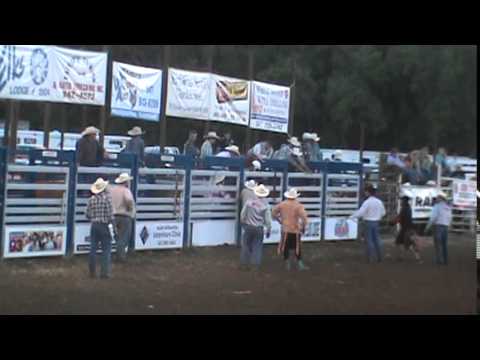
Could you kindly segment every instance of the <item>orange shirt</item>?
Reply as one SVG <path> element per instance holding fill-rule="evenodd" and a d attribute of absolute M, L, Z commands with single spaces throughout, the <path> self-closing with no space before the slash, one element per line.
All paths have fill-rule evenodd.
<path fill-rule="evenodd" d="M 285 233 L 291 233 L 296 234 L 302 232 L 303 228 L 306 228 L 308 221 L 308 216 L 303 205 L 296 200 L 286 200 L 278 205 L 274 208 L 272 214 L 273 218 L 279 221 L 282 225 L 282 231 Z"/>

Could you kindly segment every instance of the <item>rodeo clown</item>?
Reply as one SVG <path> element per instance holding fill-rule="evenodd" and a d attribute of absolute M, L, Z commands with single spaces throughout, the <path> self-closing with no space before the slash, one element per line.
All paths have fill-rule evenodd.
<path fill-rule="evenodd" d="M 302 258 L 301 239 L 301 235 L 305 233 L 308 223 L 308 216 L 303 205 L 297 200 L 301 196 L 296 189 L 293 188 L 284 194 L 286 200 L 275 207 L 272 213 L 272 217 L 282 225 L 282 235 L 280 243 L 278 247 L 278 254 L 280 257 L 283 253 L 287 271 L 291 271 L 290 250 L 294 250 L 296 257 L 299 271 L 305 271 L 310 269 L 304 264 Z"/>

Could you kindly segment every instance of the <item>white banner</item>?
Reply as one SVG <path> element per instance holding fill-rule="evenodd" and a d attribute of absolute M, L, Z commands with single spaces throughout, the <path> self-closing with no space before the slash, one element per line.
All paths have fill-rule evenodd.
<path fill-rule="evenodd" d="M 430 218 L 433 206 L 433 202 L 435 198 L 438 190 L 434 187 L 429 187 L 405 186 L 401 189 L 407 189 L 411 191 L 414 197 L 410 203 L 412 210 L 412 219 L 426 219 Z"/>
<path fill-rule="evenodd" d="M 96 105 L 105 105 L 107 62 L 107 54 L 103 53 L 80 51 L 51 46 L 31 45 L 0 45 L 0 98 L 68 103 L 74 103 Z"/>
<path fill-rule="evenodd" d="M 250 123 L 250 128 L 268 131 L 282 133 L 288 133 L 290 102 L 290 88 L 258 82 L 252 82 L 252 101 Z"/>
<path fill-rule="evenodd" d="M 111 109 L 112 115 L 116 116 L 140 119 L 152 121 L 159 121 L 161 106 L 162 80 L 162 70 L 136 66 L 115 62 L 114 61 L 112 73 L 112 86 Z"/>
<path fill-rule="evenodd" d="M 167 103 L 166 108 L 166 114 L 169 116 L 202 120 L 208 120 L 210 112 L 210 103 L 211 75 L 206 73 L 193 72 L 180 70 L 171 68 L 168 72 Z"/>
<path fill-rule="evenodd" d="M 327 218 L 325 225 L 325 241 L 352 240 L 357 239 L 358 235 L 358 222 L 344 218 Z"/>
<path fill-rule="evenodd" d="M 212 78 L 210 94 L 211 101 L 210 116 L 210 120 L 240 125 L 245 126 L 249 126 L 250 110 L 250 82 L 248 81 L 216 75 L 212 75 Z"/>
<path fill-rule="evenodd" d="M 146 250 L 173 249 L 179 249 L 183 247 L 183 223 L 181 222 L 164 223 L 152 222 L 137 222 L 136 226 L 135 241 L 135 248 L 137 251 Z"/>
<path fill-rule="evenodd" d="M 24 100 L 51 101 L 52 79 L 52 64 L 53 60 L 52 53 L 52 47 L 48 46 L 34 45 L 0 45 L 0 98 Z"/>
<path fill-rule="evenodd" d="M 321 219 L 316 219 L 310 218 L 307 230 L 305 235 L 302 235 L 302 241 L 308 242 L 312 242 L 321 241 L 321 229 L 322 223 Z M 279 244 L 281 237 L 281 225 L 276 221 L 272 221 L 272 228 L 271 235 L 269 239 L 264 238 L 264 244 Z"/>
<path fill-rule="evenodd" d="M 192 240 L 192 244 L 196 247 L 210 247 L 228 245 L 236 245 L 236 238 L 235 238 L 237 222 L 232 220 L 221 220 L 213 221 L 207 221 L 195 222 L 193 223 Z"/>
<path fill-rule="evenodd" d="M 57 47 L 53 47 L 53 67 L 52 78 L 53 82 L 52 97 L 52 101 L 71 103 L 95 105 L 105 106 L 107 69 L 107 54 L 103 53 L 74 50 Z"/>
<path fill-rule="evenodd" d="M 5 229 L 4 244 L 4 258 L 25 258 L 36 257 L 59 256 L 65 255 L 66 247 L 66 227 L 44 226 L 7 226 Z"/>
<path fill-rule="evenodd" d="M 74 234 L 74 254 L 88 254 L 90 251 L 91 241 L 90 232 L 91 228 L 91 224 L 87 223 L 81 224 L 76 224 Z M 112 243 L 112 252 L 116 252 L 116 244 L 114 240 Z M 101 253 L 101 250 L 98 250 L 98 253 Z M 99 243 L 98 247 L 101 248 L 101 246 Z"/>
<path fill-rule="evenodd" d="M 476 193 L 477 189 L 477 183 L 472 181 L 467 181 L 457 180 L 453 182 L 453 205 L 458 207 L 473 208 L 477 208 L 477 197 Z"/>

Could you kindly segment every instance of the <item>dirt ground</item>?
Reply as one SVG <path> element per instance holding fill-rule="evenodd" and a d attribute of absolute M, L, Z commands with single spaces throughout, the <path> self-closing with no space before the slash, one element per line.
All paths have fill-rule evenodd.
<path fill-rule="evenodd" d="M 83 256 L 69 259 L 4 260 L 0 262 L 0 314 L 65 314 L 152 315 L 195 314 L 304 315 L 460 315 L 477 313 L 477 271 L 475 257 L 475 238 L 463 236 L 452 236 L 450 240 L 450 267 L 438 267 L 433 264 L 433 248 L 430 246 L 423 250 L 424 264 L 417 264 L 413 259 L 397 262 L 391 239 L 386 241 L 385 247 L 387 258 L 384 264 L 369 265 L 365 263 L 363 244 L 354 242 L 338 243 L 306 244 L 304 250 L 305 261 L 312 268 L 308 273 L 286 272 L 280 259 L 274 255 L 276 246 L 266 246 L 263 270 L 258 273 L 238 271 L 239 250 L 231 247 L 197 249 L 185 252 L 157 252 L 135 254 L 126 265 L 114 265 L 112 280 L 90 280 L 87 275 L 87 258 Z"/>

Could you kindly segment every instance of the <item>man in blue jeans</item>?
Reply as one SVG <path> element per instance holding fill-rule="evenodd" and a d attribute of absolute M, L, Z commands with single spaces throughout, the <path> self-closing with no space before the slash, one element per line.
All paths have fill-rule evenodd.
<path fill-rule="evenodd" d="M 108 182 L 100 178 L 91 187 L 92 196 L 87 203 L 86 216 L 92 223 L 91 230 L 91 245 L 89 259 L 89 269 L 91 278 L 96 278 L 96 259 L 98 244 L 100 244 L 102 252 L 101 263 L 101 278 L 106 279 L 111 277 L 111 247 L 114 221 L 112 201 L 110 196 L 106 191 Z"/>
<path fill-rule="evenodd" d="M 447 201 L 447 195 L 440 191 L 436 199 L 436 203 L 432 210 L 431 218 L 426 228 L 427 233 L 433 225 L 434 227 L 434 239 L 436 254 L 436 261 L 437 265 L 448 265 L 448 233 L 452 218 L 452 210 Z"/>
<path fill-rule="evenodd" d="M 369 263 L 373 262 L 373 255 L 375 255 L 377 262 L 382 262 L 382 246 L 379 234 L 379 224 L 381 220 L 386 214 L 385 208 L 381 200 L 376 197 L 376 189 L 371 185 L 366 188 L 366 195 L 368 199 L 364 202 L 361 208 L 350 217 L 350 219 L 363 219 L 366 225 L 367 255 Z"/>

